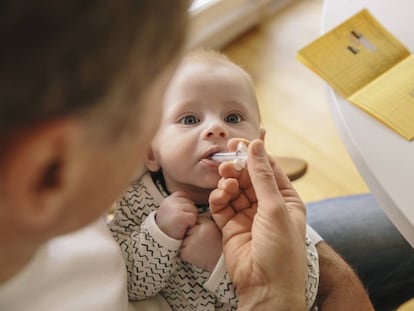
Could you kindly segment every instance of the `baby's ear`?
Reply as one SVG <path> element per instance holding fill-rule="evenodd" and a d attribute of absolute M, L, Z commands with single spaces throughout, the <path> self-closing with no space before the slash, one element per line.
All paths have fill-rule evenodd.
<path fill-rule="evenodd" d="M 149 148 L 145 154 L 144 162 L 147 169 L 152 172 L 156 172 L 160 170 L 160 165 L 156 159 L 152 148 Z"/>
<path fill-rule="evenodd" d="M 260 128 L 260 138 L 263 142 L 265 139 L 266 130 L 264 128 Z"/>

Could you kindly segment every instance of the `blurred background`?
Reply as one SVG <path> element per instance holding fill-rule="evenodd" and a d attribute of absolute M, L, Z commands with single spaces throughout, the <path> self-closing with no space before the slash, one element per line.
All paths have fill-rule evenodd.
<path fill-rule="evenodd" d="M 326 85 L 323 81 L 295 59 L 296 52 L 319 36 L 323 3 L 323 0 L 194 0 L 190 10 L 191 16 L 190 47 L 206 47 L 219 49 L 250 73 L 255 84 L 264 126 L 267 132 L 266 141 L 267 150 L 273 155 L 303 158 L 309 164 L 306 174 L 294 182 L 295 187 L 305 202 L 346 195 L 368 192 L 367 187 L 353 164 L 342 142 L 331 117 Z"/>

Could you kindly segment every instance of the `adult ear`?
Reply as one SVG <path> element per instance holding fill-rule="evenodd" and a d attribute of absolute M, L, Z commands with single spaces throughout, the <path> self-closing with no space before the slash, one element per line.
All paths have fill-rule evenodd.
<path fill-rule="evenodd" d="M 70 185 L 73 185 L 73 174 L 76 158 L 72 155 L 79 146 L 83 132 L 79 123 L 71 119 L 60 119 L 32 126 L 19 131 L 7 143 L 0 161 L 1 180 L 0 185 L 0 195 L 8 207 L 7 213 L 11 213 L 15 223 L 19 226 L 24 226 L 27 230 L 39 232 L 45 230 L 56 223 L 65 205 Z"/>
<path fill-rule="evenodd" d="M 160 170 L 162 168 L 156 159 L 153 149 L 150 146 L 145 154 L 144 161 L 144 163 L 145 165 L 148 170 L 152 172 L 156 172 Z"/>

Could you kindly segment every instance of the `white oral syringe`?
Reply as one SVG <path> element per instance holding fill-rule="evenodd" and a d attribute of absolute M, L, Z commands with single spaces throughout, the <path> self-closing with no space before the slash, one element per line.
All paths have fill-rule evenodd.
<path fill-rule="evenodd" d="M 216 153 L 211 156 L 211 160 L 215 161 L 220 163 L 228 161 L 232 161 L 236 169 L 239 170 L 243 169 L 246 165 L 247 161 L 247 145 L 240 141 L 235 152 L 224 152 Z"/>

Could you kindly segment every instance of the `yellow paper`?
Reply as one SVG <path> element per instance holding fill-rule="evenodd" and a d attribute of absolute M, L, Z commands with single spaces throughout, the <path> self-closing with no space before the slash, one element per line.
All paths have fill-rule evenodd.
<path fill-rule="evenodd" d="M 364 9 L 349 19 L 299 51 L 297 57 L 304 64 L 330 84 L 337 92 L 354 104 L 365 111 L 408 140 L 414 139 L 414 83 L 414 60 L 407 48 L 400 42 Z"/>
<path fill-rule="evenodd" d="M 414 311 L 414 299 L 412 299 L 408 301 L 402 305 L 396 310 L 398 311 Z"/>

